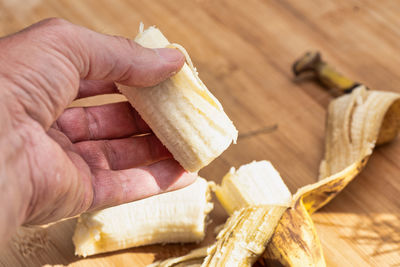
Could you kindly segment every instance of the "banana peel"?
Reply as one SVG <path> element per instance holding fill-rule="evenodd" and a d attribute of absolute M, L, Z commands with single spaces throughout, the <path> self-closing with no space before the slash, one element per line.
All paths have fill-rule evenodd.
<path fill-rule="evenodd" d="M 279 206 L 259 205 L 248 206 L 236 211 L 231 215 L 218 235 L 217 240 L 207 251 L 207 256 L 202 263 L 201 267 L 212 266 L 238 266 L 249 267 L 253 265 L 264 251 L 266 245 L 274 232 L 274 230 L 286 209 L 286 207 Z"/>
<path fill-rule="evenodd" d="M 295 202 L 295 206 L 286 210 L 278 224 L 272 237 L 259 261 L 263 266 L 326 266 L 322 251 L 322 247 L 312 220 L 310 215 L 304 205 L 301 198 Z"/>
<path fill-rule="evenodd" d="M 324 206 L 341 192 L 363 169 L 372 153 L 375 146 L 390 142 L 397 136 L 400 126 L 400 95 L 395 93 L 369 90 L 364 86 L 354 82 L 338 73 L 326 63 L 315 63 L 321 60 L 319 53 L 308 53 L 303 58 L 296 62 L 293 68 L 297 75 L 303 73 L 302 67 L 315 72 L 318 79 L 323 85 L 347 94 L 341 96 L 331 102 L 328 109 L 324 159 L 321 163 L 319 181 L 315 183 L 300 188 L 294 196 L 294 202 L 293 207 L 288 209 L 279 223 L 259 263 L 269 266 L 326 266 L 321 245 L 310 215 Z M 314 65 L 303 63 L 311 60 L 313 54 L 314 55 Z M 315 54 L 319 55 L 316 61 Z"/>
<path fill-rule="evenodd" d="M 157 261 L 147 266 L 148 267 L 186 267 L 188 266 L 193 267 L 197 266 L 199 267 L 203 264 L 204 259 L 207 255 L 208 247 L 202 247 L 195 249 L 183 256 L 171 258 L 166 260 L 161 261 Z"/>
<path fill-rule="evenodd" d="M 361 84 L 356 82 L 340 73 L 333 67 L 327 63 L 323 61 L 319 52 L 313 51 L 312 52 L 308 52 L 293 64 L 292 69 L 296 77 L 304 74 L 309 73 L 313 74 L 323 86 L 330 89 L 334 89 L 338 95 L 351 92 L 355 88 Z"/>

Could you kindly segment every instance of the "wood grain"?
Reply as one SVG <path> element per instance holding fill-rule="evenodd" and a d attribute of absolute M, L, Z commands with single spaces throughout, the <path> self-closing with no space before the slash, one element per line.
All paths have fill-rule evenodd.
<path fill-rule="evenodd" d="M 204 82 L 221 102 L 241 134 L 252 133 L 264 128 L 275 129 L 264 133 L 248 134 L 200 173 L 204 177 L 218 182 L 230 166 L 237 166 L 254 160 L 269 159 L 281 173 L 292 192 L 301 186 L 316 181 L 319 163 L 323 154 L 324 127 L 327 103 L 333 98 L 328 92 L 308 81 L 294 82 L 290 69 L 292 62 L 306 50 L 317 49 L 343 72 L 374 89 L 400 92 L 400 52 L 398 48 L 400 41 L 400 2 L 394 1 L 319 0 L 309 1 L 283 0 L 270 1 L 250 0 L 185 0 L 167 1 L 157 0 L 117 1 L 93 0 L 70 1 L 66 0 L 0 0 L 0 36 L 7 35 L 46 17 L 61 17 L 103 33 L 133 37 L 141 20 L 147 25 L 158 25 L 171 41 L 184 45 L 189 52 Z M 400 140 L 376 149 L 366 168 L 335 200 L 313 216 L 323 245 L 328 266 L 400 266 L 400 179 Z M 28 257 L 22 257 L 16 247 L 11 244 L 0 253 L 0 266 L 37 266 L 61 264 L 75 266 L 144 266 L 155 259 L 182 254 L 192 249 L 195 245 L 174 245 L 141 247 L 84 259 L 75 257 L 71 240 L 74 223 L 73 219 L 50 227 L 47 234 L 49 241 L 47 247 Z M 213 224 L 209 229 L 205 244 L 213 241 L 212 227 L 223 222 L 227 216 L 218 204 L 212 214 Z"/>

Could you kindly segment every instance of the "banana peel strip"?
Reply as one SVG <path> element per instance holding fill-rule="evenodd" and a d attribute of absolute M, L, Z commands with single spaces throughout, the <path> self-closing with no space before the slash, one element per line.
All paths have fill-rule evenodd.
<path fill-rule="evenodd" d="M 195 249 L 193 250 L 189 253 L 183 256 L 172 258 L 162 261 L 158 261 L 151 264 L 146 267 L 179 267 L 190 266 L 192 267 L 197 266 L 201 266 L 202 263 L 207 255 L 207 253 L 208 247 L 200 247 L 202 248 Z"/>
<path fill-rule="evenodd" d="M 279 222 L 272 237 L 259 261 L 264 266 L 326 266 L 322 251 L 322 247 L 312 220 L 310 215 L 301 200 L 295 202 L 294 207 L 287 209 Z"/>
<path fill-rule="evenodd" d="M 217 237 L 217 241 L 211 246 L 207 252 L 207 256 L 201 266 L 203 267 L 210 266 L 250 266 L 257 261 L 260 255 L 264 252 L 265 248 L 272 236 L 276 227 L 287 207 L 262 205 L 252 205 L 236 211 L 231 215 L 225 224 L 224 228 L 220 231 Z"/>
<path fill-rule="evenodd" d="M 217 240 L 214 244 L 208 247 L 204 247 L 194 250 L 187 255 L 156 262 L 147 267 L 160 267 L 197 266 L 245 266 L 249 267 L 256 262 L 259 257 L 264 251 L 266 246 L 271 238 L 278 223 L 287 208 L 282 206 L 258 205 L 251 205 L 236 211 L 229 217 L 222 230 L 218 233 Z"/>
<path fill-rule="evenodd" d="M 344 95 L 332 101 L 329 106 L 327 122 L 324 160 L 320 164 L 320 181 L 300 188 L 295 194 L 293 207 L 287 210 L 280 221 L 271 240 L 261 260 L 265 265 L 278 263 L 285 266 L 326 266 L 321 245 L 310 215 L 325 205 L 343 190 L 362 170 L 366 164 L 375 146 L 389 142 L 396 137 L 400 127 L 400 94 L 368 90 L 362 85 L 353 90 L 352 94 Z"/>

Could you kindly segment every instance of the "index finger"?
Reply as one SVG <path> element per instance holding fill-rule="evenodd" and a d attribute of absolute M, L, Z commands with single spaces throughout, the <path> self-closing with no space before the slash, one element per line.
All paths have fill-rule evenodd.
<path fill-rule="evenodd" d="M 99 106 L 85 107 L 78 107 L 66 109 L 57 120 L 54 127 L 61 131 L 73 142 L 85 141 L 89 140 L 110 139 L 128 137 L 133 135 L 150 133 L 151 131 L 150 127 L 146 124 L 137 111 L 127 102 L 120 102 L 118 103 L 108 104 Z"/>

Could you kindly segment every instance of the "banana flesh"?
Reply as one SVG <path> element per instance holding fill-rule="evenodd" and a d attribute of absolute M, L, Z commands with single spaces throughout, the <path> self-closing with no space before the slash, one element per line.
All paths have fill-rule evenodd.
<path fill-rule="evenodd" d="M 224 151 L 232 143 L 236 142 L 238 133 L 232 122 L 225 113 L 219 101 L 211 94 L 203 83 L 198 77 L 197 72 L 192 65 L 187 53 L 183 50 L 187 57 L 187 61 L 179 72 L 165 81 L 151 88 L 134 88 L 120 85 L 119 88 L 161 141 L 165 145 L 175 158 L 187 171 L 195 172 L 207 165 Z M 139 33 L 135 41 L 143 46 L 151 48 L 176 47 L 182 50 L 181 46 L 170 44 L 160 30 L 154 27 L 150 27 Z"/>
<path fill-rule="evenodd" d="M 75 246 L 75 254 L 82 256 L 86 256 L 138 246 L 159 243 L 199 242 L 205 237 L 206 217 L 213 207 L 211 202 L 210 185 L 206 180 L 199 178 L 193 184 L 181 189 L 99 211 L 82 214 L 79 218 L 76 227 L 73 238 L 73 242 Z"/>
<path fill-rule="evenodd" d="M 270 162 L 263 160 L 265 161 L 252 161 L 254 162 L 242 166 L 237 170 L 232 167 L 228 173 L 223 177 L 221 186 L 216 186 L 214 191 L 219 201 L 227 212 L 228 214 L 232 214 L 234 211 L 244 207 L 255 205 L 265 205 L 289 207 L 292 197 L 290 191 L 284 183 L 279 174 L 274 168 Z"/>

